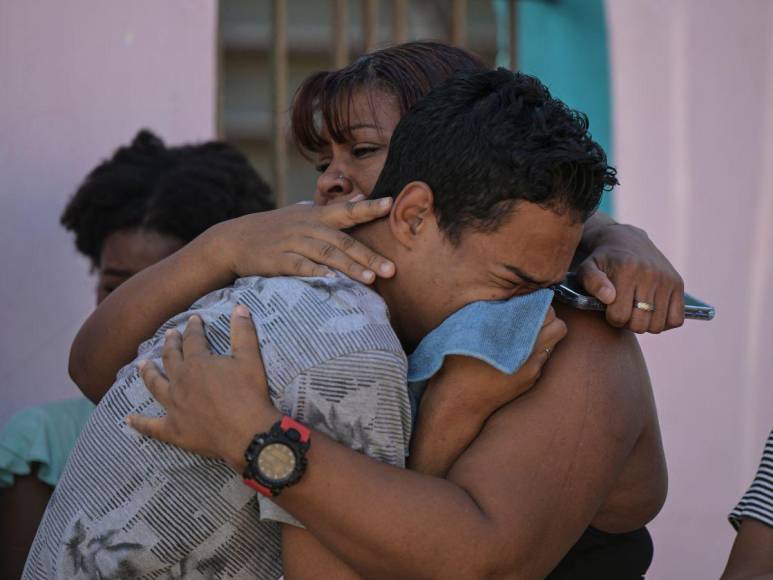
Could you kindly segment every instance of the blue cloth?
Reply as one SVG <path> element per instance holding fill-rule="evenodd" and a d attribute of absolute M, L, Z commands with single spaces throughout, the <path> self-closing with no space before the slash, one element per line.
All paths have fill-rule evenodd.
<path fill-rule="evenodd" d="M 478 358 L 504 373 L 514 374 L 529 357 L 553 297 L 553 290 L 543 289 L 526 295 L 518 296 L 506 301 L 474 302 L 458 310 L 427 335 L 408 358 L 408 383 L 415 383 L 427 380 L 439 371 L 446 355 L 463 355 Z"/>
<path fill-rule="evenodd" d="M 37 475 L 38 479 L 51 486 L 55 486 L 79 435 L 96 406 L 84 397 L 50 402 L 24 409 L 13 415 L 0 434 L 0 487 L 12 486 L 16 476 L 28 475 L 32 472 L 34 464 L 39 464 Z"/>

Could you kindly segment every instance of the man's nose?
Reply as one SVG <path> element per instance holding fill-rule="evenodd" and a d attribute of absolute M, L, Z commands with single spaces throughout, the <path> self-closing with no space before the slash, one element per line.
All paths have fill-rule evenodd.
<path fill-rule="evenodd" d="M 316 202 L 320 205 L 324 205 L 336 201 L 338 198 L 350 196 L 354 191 L 352 180 L 347 177 L 343 172 L 335 168 L 331 167 L 318 177 L 317 183 Z"/>

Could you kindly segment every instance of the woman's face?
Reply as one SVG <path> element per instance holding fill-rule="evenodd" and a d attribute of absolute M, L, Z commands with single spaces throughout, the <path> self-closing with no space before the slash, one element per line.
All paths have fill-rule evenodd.
<path fill-rule="evenodd" d="M 389 143 L 394 130 L 400 119 L 399 109 L 394 97 L 382 92 L 367 93 L 363 91 L 353 94 L 349 120 L 351 140 L 341 143 L 333 142 L 325 128 L 320 132 L 327 143 L 316 156 L 316 167 L 320 173 L 313 201 L 319 205 L 346 201 L 359 194 L 369 197 L 385 164 Z"/>

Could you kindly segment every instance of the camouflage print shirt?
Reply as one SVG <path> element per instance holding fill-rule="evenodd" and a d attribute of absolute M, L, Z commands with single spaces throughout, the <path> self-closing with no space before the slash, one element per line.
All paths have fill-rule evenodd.
<path fill-rule="evenodd" d="M 211 460 L 136 434 L 124 421 L 131 412 L 157 416 L 163 412 L 139 378 L 136 361 L 151 358 L 158 363 L 165 330 L 172 328 L 183 329 L 187 318 L 195 312 L 203 318 L 210 347 L 219 354 L 229 353 L 229 318 L 235 303 L 247 305 L 256 324 L 272 400 L 277 408 L 357 451 L 402 468 L 412 426 L 406 386 L 406 358 L 390 325 L 385 303 L 374 291 L 341 275 L 331 278 L 243 278 L 231 287 L 210 294 L 162 326 L 153 338 L 141 345 L 138 358 L 120 371 L 118 378 L 98 406 L 77 443 L 40 525 L 24 573 L 23 579 L 201 579 L 242 578 L 277 579 L 281 574 L 279 522 L 298 523 L 274 504 L 246 487 L 238 474 L 221 461 Z"/>

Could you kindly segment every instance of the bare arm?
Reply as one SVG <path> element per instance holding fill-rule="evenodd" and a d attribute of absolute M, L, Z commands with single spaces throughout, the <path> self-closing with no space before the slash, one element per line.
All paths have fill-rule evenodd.
<path fill-rule="evenodd" d="M 485 422 L 495 411 L 529 390 L 536 383 L 549 356 L 559 342 L 566 334 L 566 327 L 562 320 L 556 318 L 554 310 L 550 308 L 530 357 L 514 375 L 506 375 L 484 362 L 474 358 L 459 356 L 447 356 L 441 371 L 431 379 L 422 399 L 409 458 L 409 468 L 424 474 L 445 477 L 452 465 L 479 434 Z"/>
<path fill-rule="evenodd" d="M 757 520 L 747 518 L 742 521 L 727 564 L 721 580 L 773 580 L 773 528 Z"/>
<path fill-rule="evenodd" d="M 338 229 L 375 219 L 388 213 L 391 199 L 384 205 L 380 200 L 318 207 L 307 205 L 297 205 L 270 212 L 249 215 L 216 225 L 174 254 L 130 278 L 107 297 L 84 323 L 74 341 L 70 351 L 69 373 L 84 394 L 97 403 L 113 382 L 119 369 L 134 358 L 139 344 L 148 338 L 170 317 L 185 310 L 201 296 L 230 284 L 239 276 L 267 275 L 323 276 L 329 271 L 325 265 L 341 270 L 366 283 L 373 282 L 376 274 L 387 277 L 394 274 L 393 265 Z"/>
<path fill-rule="evenodd" d="M 290 525 L 282 525 L 282 563 L 284 580 L 317 580 L 321 578 L 328 580 L 354 580 L 362 578 L 359 574 L 324 546 L 309 531 Z"/>
<path fill-rule="evenodd" d="M 279 495 L 276 502 L 299 519 L 324 547 L 357 572 L 369 578 L 426 577 L 430 578 L 502 576 L 524 578 L 544 577 L 590 524 L 618 477 L 644 426 L 640 411 L 649 388 L 646 369 L 633 335 L 612 329 L 593 315 L 572 312 L 568 337 L 558 346 L 537 387 L 496 412 L 444 479 L 387 466 L 348 449 L 317 432 L 313 434 L 308 470 L 300 483 Z M 207 360 L 185 359 L 186 371 L 169 375 L 170 381 L 143 372 L 144 380 L 168 411 L 163 419 L 132 418 L 131 425 L 149 435 L 197 452 L 223 457 L 239 470 L 243 464 L 242 452 L 255 432 L 265 431 L 277 418 L 278 413 L 270 404 L 254 346 L 239 346 L 232 358 L 219 357 L 216 366 Z M 245 320 L 232 323 L 233 345 L 242 343 L 237 334 L 250 337 Z"/>
<path fill-rule="evenodd" d="M 487 418 L 497 409 L 530 389 L 538 379 L 542 369 L 549 356 L 545 349 L 554 350 L 557 343 L 565 336 L 566 328 L 550 308 L 530 357 L 514 375 L 504 375 L 486 363 L 474 358 L 459 356 L 446 356 L 442 370 L 432 379 L 423 397 L 408 463 L 410 468 L 421 473 L 444 477 L 452 465 L 480 432 Z M 360 577 L 355 571 L 326 548 L 308 531 L 285 525 L 282 532 L 284 580 L 298 580 L 319 578 L 344 579 Z M 470 389 L 473 384 L 479 387 Z"/>
<path fill-rule="evenodd" d="M 483 577 L 494 574 L 530 578 L 544 577 L 589 525 L 615 480 L 642 427 L 638 420 L 639 391 L 636 378 L 646 381 L 638 348 L 624 337 L 614 337 L 605 330 L 590 337 L 592 346 L 586 349 L 582 336 L 572 342 L 571 325 L 569 337 L 560 345 L 537 388 L 504 407 L 488 421 L 481 434 L 451 469 L 447 481 L 396 471 L 351 457 L 349 451 L 324 440 L 313 449 L 308 479 L 280 500 L 286 509 L 301 519 L 318 539 L 365 576 Z M 324 500 L 313 488 L 323 484 L 342 492 L 347 509 Z"/>
<path fill-rule="evenodd" d="M 612 225 L 616 223 L 609 215 L 602 211 L 598 211 L 589 217 L 584 226 L 583 236 L 581 242 L 583 247 L 592 247 L 595 235 L 597 234 L 599 230 L 609 225 Z"/>

